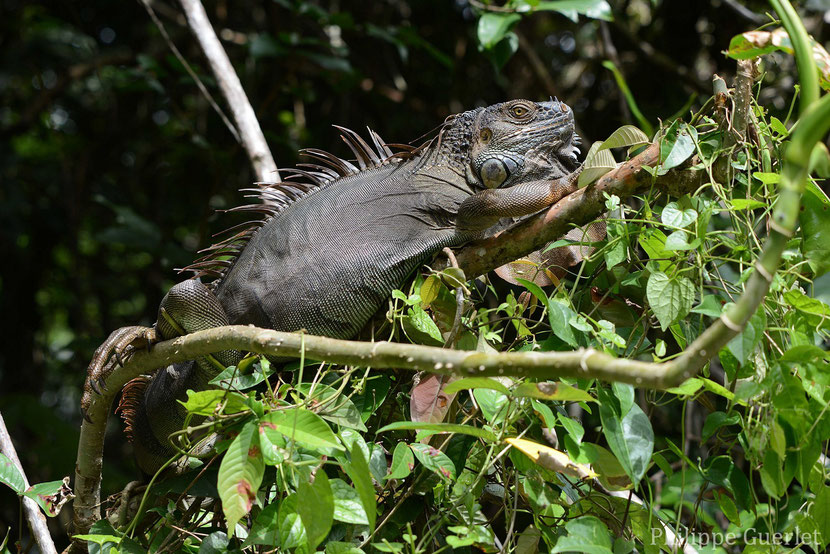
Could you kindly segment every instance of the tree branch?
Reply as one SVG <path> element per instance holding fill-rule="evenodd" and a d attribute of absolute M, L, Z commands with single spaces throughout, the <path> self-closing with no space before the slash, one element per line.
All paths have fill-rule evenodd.
<path fill-rule="evenodd" d="M 559 239 L 575 226 L 587 224 L 601 216 L 605 211 L 606 195 L 616 195 L 623 200 L 652 186 L 662 187 L 673 194 L 682 194 L 694 191 L 702 182 L 704 172 L 693 170 L 673 170 L 655 179 L 641 168 L 656 166 L 659 161 L 659 143 L 655 142 L 634 158 L 621 164 L 592 185 L 569 194 L 547 210 L 514 226 L 487 238 L 469 243 L 456 251 L 458 264 L 468 278 L 484 274 L 496 268 L 521 258 L 555 240 Z"/>
<path fill-rule="evenodd" d="M 48 554 L 57 552 L 50 534 L 45 516 L 35 501 L 30 498 L 21 496 L 26 519 L 33 537 L 40 551 Z M 0 451 L 10 459 L 16 466 L 23 478 L 24 485 L 27 489 L 29 485 L 27 477 L 18 457 L 1 413 L 0 415 Z"/>
<path fill-rule="evenodd" d="M 278 169 L 265 139 L 254 111 L 244 91 L 237 75 L 229 59 L 211 25 L 204 8 L 199 0 L 181 0 L 181 4 L 190 27 L 207 59 L 221 91 L 229 107 L 243 146 L 247 153 L 258 180 L 262 182 L 270 182 L 279 178 Z"/>

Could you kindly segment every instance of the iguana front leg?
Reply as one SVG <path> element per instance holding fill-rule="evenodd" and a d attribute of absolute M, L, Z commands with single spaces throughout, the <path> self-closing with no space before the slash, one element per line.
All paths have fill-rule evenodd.
<path fill-rule="evenodd" d="M 493 226 L 500 218 L 530 215 L 554 204 L 566 195 L 576 190 L 578 177 L 581 172 L 581 168 L 572 173 L 554 181 L 544 180 L 530 181 L 506 188 L 483 190 L 466 199 L 460 206 L 456 221 L 457 229 L 477 231 Z"/>
<path fill-rule="evenodd" d="M 96 350 L 89 367 L 81 404 L 85 415 L 93 394 L 101 394 L 101 389 L 106 387 L 106 379 L 118 366 L 123 364 L 134 353 L 140 350 L 150 348 L 154 343 L 192 332 L 229 324 L 224 310 L 213 292 L 200 282 L 195 280 L 189 280 L 178 284 L 171 288 L 160 304 L 158 319 L 153 327 L 136 326 L 126 327 L 114 331 L 106 341 Z M 232 365 L 239 357 L 238 353 L 229 351 L 217 354 L 214 358 L 224 365 Z M 212 360 L 200 360 L 202 366 L 215 365 Z"/>

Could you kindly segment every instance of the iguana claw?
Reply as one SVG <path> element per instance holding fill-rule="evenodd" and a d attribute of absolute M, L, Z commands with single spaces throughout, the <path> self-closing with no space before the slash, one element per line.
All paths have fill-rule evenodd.
<path fill-rule="evenodd" d="M 118 329 L 112 333 L 102 345 L 97 348 L 89 365 L 81 405 L 85 420 L 92 422 L 87 412 L 94 395 L 101 395 L 106 389 L 106 382 L 109 375 L 118 367 L 123 365 L 136 350 L 143 348 L 150 348 L 158 339 L 154 328 L 142 326 L 131 326 Z"/>

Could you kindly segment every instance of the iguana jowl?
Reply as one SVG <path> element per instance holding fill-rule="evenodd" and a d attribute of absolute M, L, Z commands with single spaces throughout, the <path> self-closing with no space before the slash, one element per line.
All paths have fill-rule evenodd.
<path fill-rule="evenodd" d="M 312 334 L 341 338 L 352 338 L 414 270 L 443 248 L 457 246 L 484 235 L 500 218 L 526 216 L 551 205 L 575 188 L 578 152 L 572 110 L 557 100 L 539 103 L 517 100 L 460 113 L 447 119 L 435 139 L 420 148 L 386 144 L 371 130 L 372 147 L 352 131 L 341 128 L 343 139 L 356 156 L 356 165 L 317 149 L 303 152 L 316 162 L 294 168 L 292 179 L 254 188 L 262 203 L 237 209 L 265 213 L 265 217 L 213 247 L 207 256 L 190 267 L 197 275 L 216 278 L 207 286 L 195 278 L 175 285 L 163 299 L 154 328 L 129 327 L 116 330 L 95 353 L 85 388 L 85 402 L 123 356 L 149 343 L 208 328 L 231 324 L 249 324 L 284 331 L 304 330 Z M 185 398 L 187 389 L 203 390 L 218 370 L 207 358 L 169 366 L 148 379 L 136 381 L 125 387 L 122 403 L 141 469 L 151 474 L 174 453 L 166 438 L 181 427 L 185 413 L 176 400 Z M 236 364 L 241 354 L 228 351 L 215 356 L 224 365 Z"/>

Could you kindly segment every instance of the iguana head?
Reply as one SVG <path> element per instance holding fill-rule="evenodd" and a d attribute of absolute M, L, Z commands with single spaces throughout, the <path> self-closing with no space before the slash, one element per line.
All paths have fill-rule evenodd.
<path fill-rule="evenodd" d="M 579 138 L 574 132 L 573 111 L 565 104 L 553 99 L 547 102 L 534 102 L 526 100 L 515 100 L 460 114 L 452 124 L 466 127 L 463 140 L 470 147 L 463 153 L 466 177 L 469 185 L 474 188 L 487 188 L 508 187 L 514 184 L 535 179 L 555 179 L 573 172 L 578 166 Z"/>

